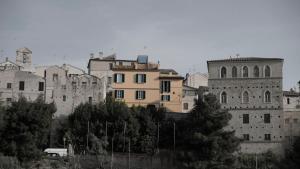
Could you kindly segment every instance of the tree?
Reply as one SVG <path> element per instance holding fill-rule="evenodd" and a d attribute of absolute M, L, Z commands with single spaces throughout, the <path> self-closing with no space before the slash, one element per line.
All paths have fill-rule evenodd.
<path fill-rule="evenodd" d="M 9 156 L 17 156 L 20 161 L 22 162 L 39 158 L 42 152 L 42 150 L 48 147 L 48 142 L 50 127 L 51 120 L 54 113 L 56 109 L 53 103 L 49 104 L 45 104 L 41 95 L 37 100 L 33 102 L 28 102 L 23 96 L 16 102 L 12 102 L 12 105 L 5 110 L 4 119 L 6 122 L 3 132 L 1 134 L 0 147 L 0 151 Z"/>
<path fill-rule="evenodd" d="M 233 131 L 225 131 L 224 129 L 228 124 L 228 123 L 231 118 L 231 114 L 229 114 L 227 110 L 222 110 L 218 101 L 214 95 L 208 93 L 204 98 L 200 98 L 195 101 L 195 105 L 190 114 L 189 117 L 183 120 L 177 125 L 178 129 L 176 134 L 178 138 L 184 138 L 179 140 L 176 148 L 177 152 L 177 161 L 181 161 L 179 164 L 180 168 L 199 169 L 205 168 L 216 169 L 226 169 L 233 168 L 235 162 L 235 158 L 233 154 L 238 148 L 239 144 L 239 139 L 235 137 Z"/>
<path fill-rule="evenodd" d="M 297 138 L 294 143 L 291 150 L 286 152 L 286 154 L 285 159 L 282 160 L 280 166 L 280 168 L 285 169 L 300 169 L 300 138 Z"/>

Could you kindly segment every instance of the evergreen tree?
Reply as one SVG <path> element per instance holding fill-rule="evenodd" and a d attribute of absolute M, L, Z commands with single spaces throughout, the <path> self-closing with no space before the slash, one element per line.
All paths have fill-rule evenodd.
<path fill-rule="evenodd" d="M 179 141 L 176 148 L 178 152 L 177 161 L 180 161 L 179 166 L 180 168 L 197 169 L 226 169 L 232 169 L 235 163 L 235 158 L 233 154 L 238 148 L 239 144 L 239 139 L 235 137 L 233 131 L 227 131 L 223 129 L 226 127 L 231 117 L 227 110 L 222 110 L 218 101 L 214 95 L 208 93 L 208 95 L 195 101 L 195 105 L 190 114 L 188 118 L 178 123 L 178 130 L 176 134 L 178 138 L 183 138 L 178 140 Z"/>

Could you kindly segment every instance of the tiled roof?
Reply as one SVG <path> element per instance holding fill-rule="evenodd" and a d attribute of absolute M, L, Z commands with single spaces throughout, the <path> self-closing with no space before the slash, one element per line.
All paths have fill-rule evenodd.
<path fill-rule="evenodd" d="M 211 62 L 236 62 L 251 61 L 273 61 L 271 60 L 275 61 L 273 60 L 278 61 L 282 61 L 285 59 L 279 58 L 269 58 L 253 57 L 241 57 L 237 58 L 233 58 L 225 59 L 217 60 L 213 60 L 207 61 L 208 63 Z"/>
<path fill-rule="evenodd" d="M 173 69 L 159 69 L 160 72 L 164 74 L 170 74 L 168 73 L 172 72 L 172 74 L 179 74 Z"/>

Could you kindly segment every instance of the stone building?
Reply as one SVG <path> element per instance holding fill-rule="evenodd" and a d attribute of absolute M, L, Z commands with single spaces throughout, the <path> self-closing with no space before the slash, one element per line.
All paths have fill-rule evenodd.
<path fill-rule="evenodd" d="M 188 113 L 193 109 L 195 101 L 195 99 L 198 99 L 198 90 L 199 89 L 188 86 L 184 85 L 183 87 L 182 102 L 182 112 L 184 113 Z"/>
<path fill-rule="evenodd" d="M 30 72 L 21 71 L 17 70 L 8 70 L 4 71 L 0 71 L 0 101 L 5 105 L 9 105 L 11 101 L 17 101 L 21 96 L 26 98 L 28 101 L 32 101 L 36 100 L 39 96 L 43 96 L 44 98 L 45 92 L 45 79 L 42 77 L 35 75 Z"/>
<path fill-rule="evenodd" d="M 33 71 L 32 62 L 32 51 L 29 49 L 25 47 L 23 48 L 17 49 L 16 54 L 16 64 L 22 67 L 23 69 L 21 70 L 25 71 L 29 71 L 31 72 Z"/>
<path fill-rule="evenodd" d="M 187 73 L 184 81 L 184 85 L 189 86 L 194 88 L 198 88 L 202 86 L 202 87 L 205 86 L 205 87 L 208 86 L 208 75 L 204 73 L 197 72 L 195 73 Z"/>
<path fill-rule="evenodd" d="M 68 71 L 64 67 L 54 66 L 49 66 L 44 72 L 44 76 L 46 84 L 46 95 L 45 99 L 47 103 L 54 102 L 57 108 L 57 113 L 56 111 L 55 116 L 63 115 L 67 115 L 73 112 L 74 110 L 79 104 L 88 102 L 91 103 L 97 103 L 103 100 L 103 85 L 101 79 L 91 75 L 85 74 L 80 74 L 82 75 L 68 73 Z"/>
<path fill-rule="evenodd" d="M 290 91 L 284 91 L 283 93 L 283 97 L 284 117 L 284 128 L 285 138 L 286 148 L 288 148 L 293 144 L 295 139 L 300 136 L 300 93 L 295 91 L 291 89 Z"/>
<path fill-rule="evenodd" d="M 232 115 L 229 125 L 226 129 L 235 131 L 236 136 L 244 140 L 241 145 L 241 152 L 248 153 L 259 153 L 271 150 L 276 153 L 281 154 L 283 149 L 284 129 L 283 99 L 282 96 L 282 75 L 283 59 L 277 58 L 257 58 L 251 57 L 249 58 L 233 58 L 221 60 L 212 60 L 207 62 L 209 77 L 208 82 L 209 92 L 215 94 L 220 101 L 222 108 L 228 110 Z"/>

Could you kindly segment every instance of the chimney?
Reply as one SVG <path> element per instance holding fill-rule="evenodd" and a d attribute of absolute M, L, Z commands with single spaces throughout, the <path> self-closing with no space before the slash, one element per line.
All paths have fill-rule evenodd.
<path fill-rule="evenodd" d="M 8 57 L 7 58 L 6 56 L 5 61 L 8 62 Z"/>
<path fill-rule="evenodd" d="M 92 53 L 90 53 L 90 58 L 93 59 L 94 58 L 94 54 Z"/>
<path fill-rule="evenodd" d="M 99 58 L 102 59 L 103 57 L 103 52 L 99 52 Z"/>

